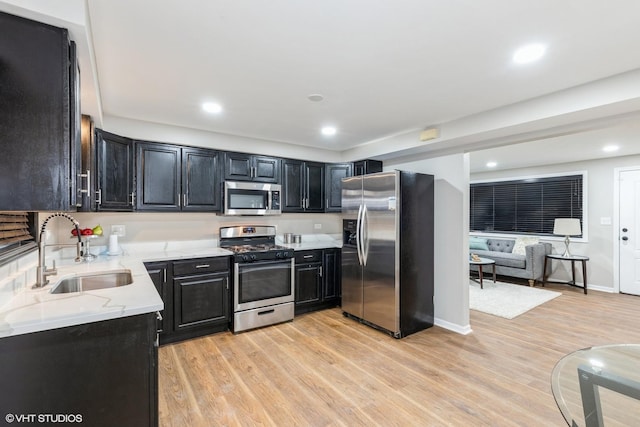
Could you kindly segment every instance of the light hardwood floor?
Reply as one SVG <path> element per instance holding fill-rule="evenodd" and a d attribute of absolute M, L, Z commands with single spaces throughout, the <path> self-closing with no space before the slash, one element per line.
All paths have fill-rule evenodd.
<path fill-rule="evenodd" d="M 161 426 L 372 426 L 566 426 L 551 393 L 550 374 L 557 361 L 569 352 L 594 345 L 626 342 L 640 343 L 640 297 L 591 291 L 587 296 L 578 289 L 560 285 L 546 285 L 550 289 L 561 291 L 563 295 L 510 321 L 471 310 L 472 334 L 464 336 L 437 327 L 397 340 L 342 316 L 338 308 L 296 317 L 295 321 L 238 334 L 222 333 L 161 347 L 159 354 L 159 409 Z"/>

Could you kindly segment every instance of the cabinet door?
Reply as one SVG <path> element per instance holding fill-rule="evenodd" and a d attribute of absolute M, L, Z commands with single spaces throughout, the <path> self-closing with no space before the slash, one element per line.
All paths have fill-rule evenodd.
<path fill-rule="evenodd" d="M 296 283 L 295 302 L 296 306 L 311 303 L 319 302 L 322 297 L 322 293 L 321 289 L 322 285 L 322 264 L 304 264 L 296 267 Z"/>
<path fill-rule="evenodd" d="M 354 163 L 354 176 L 358 176 L 373 173 L 382 172 L 383 166 L 383 162 L 376 160 L 367 159 L 355 162 Z"/>
<path fill-rule="evenodd" d="M 174 279 L 174 327 L 175 331 L 216 323 L 228 323 L 228 288 L 229 278 L 228 274 L 212 275 L 188 276 Z"/>
<path fill-rule="evenodd" d="M 136 185 L 137 189 L 136 206 L 138 210 L 165 211 L 179 211 L 181 199 L 181 151 L 180 147 L 157 143 L 136 142 L 137 180 Z"/>
<path fill-rule="evenodd" d="M 283 198 L 281 206 L 283 212 L 299 212 L 303 211 L 304 192 L 303 181 L 304 177 L 303 170 L 303 162 L 298 160 L 285 159 L 283 162 L 283 169 L 282 192 Z"/>
<path fill-rule="evenodd" d="M 182 190 L 183 194 L 182 211 L 219 211 L 221 208 L 221 200 L 219 179 L 220 163 L 220 152 L 212 150 L 187 148 L 182 148 Z"/>
<path fill-rule="evenodd" d="M 306 195 L 305 212 L 323 212 L 324 210 L 325 187 L 324 170 L 324 163 L 307 162 L 305 164 L 305 191 Z"/>
<path fill-rule="evenodd" d="M 134 175 L 134 152 L 132 140 L 97 129 L 96 134 L 96 155 L 97 163 L 96 178 L 97 182 L 96 207 L 97 211 L 133 211 Z"/>
<path fill-rule="evenodd" d="M 353 176 L 353 167 L 351 163 L 344 164 L 326 164 L 326 186 L 325 184 L 326 197 L 325 212 L 341 212 L 342 190 L 342 178 Z"/>
<path fill-rule="evenodd" d="M 70 46 L 67 30 L 0 12 L 0 26 L 2 33 L 0 44 L 1 103 L 0 108 L 0 145 L 2 152 L 0 159 L 0 210 L 22 210 L 26 211 L 69 210 L 76 208 L 69 192 L 75 191 L 76 176 L 72 159 L 79 148 L 80 140 L 72 137 L 76 131 L 70 127 L 78 125 L 71 117 L 72 103 L 71 99 L 74 82 L 70 73 Z"/>
<path fill-rule="evenodd" d="M 280 183 L 280 169 L 281 161 L 279 158 L 259 156 L 253 156 L 252 163 L 254 169 L 253 172 L 253 181 L 272 183 Z"/>
<path fill-rule="evenodd" d="M 324 253 L 323 288 L 323 299 L 332 299 L 341 297 L 341 249 L 325 249 Z"/>
<path fill-rule="evenodd" d="M 154 263 L 145 263 L 146 270 L 155 286 L 158 293 L 162 299 L 165 307 L 165 309 L 160 312 L 162 319 L 158 320 L 158 332 L 162 334 L 171 332 L 172 322 L 172 304 L 173 296 L 169 291 L 167 276 L 168 274 L 168 263 L 164 262 L 158 262 Z"/>
<path fill-rule="evenodd" d="M 252 180 L 252 160 L 251 155 L 243 153 L 238 153 L 226 152 L 225 157 L 224 174 L 225 180 L 240 181 L 248 181 Z"/>
<path fill-rule="evenodd" d="M 224 174 L 225 180 L 266 182 L 269 183 L 280 183 L 280 171 L 281 163 L 279 158 L 251 155 L 252 154 L 227 152 L 225 156 Z"/>

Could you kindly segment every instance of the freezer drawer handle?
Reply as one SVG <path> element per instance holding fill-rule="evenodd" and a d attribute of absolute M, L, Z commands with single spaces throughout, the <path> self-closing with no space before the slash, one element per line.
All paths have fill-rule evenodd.
<path fill-rule="evenodd" d="M 272 309 L 268 310 L 256 313 L 259 315 L 263 315 L 273 313 L 275 312 L 275 309 Z"/>
<path fill-rule="evenodd" d="M 210 266 L 210 264 L 199 264 L 201 265 L 196 265 L 195 267 L 196 269 L 205 268 L 209 268 Z"/>

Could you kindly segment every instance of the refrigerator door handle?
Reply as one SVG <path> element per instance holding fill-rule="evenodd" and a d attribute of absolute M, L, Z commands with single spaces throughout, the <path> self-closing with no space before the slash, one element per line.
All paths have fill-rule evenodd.
<path fill-rule="evenodd" d="M 362 249 L 363 265 L 367 266 L 368 251 L 369 247 L 368 224 L 368 212 L 366 204 L 363 209 L 362 218 L 362 237 L 363 235 L 362 244 Z"/>
<path fill-rule="evenodd" d="M 361 204 L 358 211 L 356 230 L 356 246 L 359 264 L 359 265 L 363 265 L 363 256 L 361 251 L 362 247 L 361 224 L 363 209 L 363 205 Z"/>

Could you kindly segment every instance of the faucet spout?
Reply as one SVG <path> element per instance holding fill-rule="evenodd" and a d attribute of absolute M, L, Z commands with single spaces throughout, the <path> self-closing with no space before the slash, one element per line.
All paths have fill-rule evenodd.
<path fill-rule="evenodd" d="M 53 268 L 49 269 L 46 267 L 45 258 L 45 246 L 69 246 L 64 244 L 52 245 L 48 245 L 44 244 L 46 227 L 50 220 L 57 217 L 62 217 L 67 219 L 72 222 L 77 232 L 78 242 L 76 245 L 77 252 L 75 260 L 77 262 L 82 262 L 82 241 L 79 226 L 79 222 L 70 215 L 63 212 L 56 212 L 46 218 L 43 223 L 39 234 L 38 249 L 38 266 L 36 272 L 36 283 L 32 286 L 36 289 L 45 285 L 50 281 L 46 278 L 51 275 L 55 275 L 57 271 L 54 260 Z"/>

